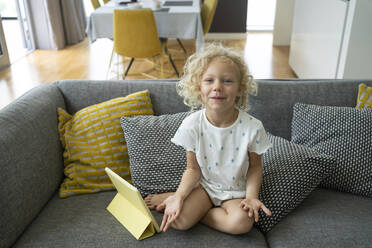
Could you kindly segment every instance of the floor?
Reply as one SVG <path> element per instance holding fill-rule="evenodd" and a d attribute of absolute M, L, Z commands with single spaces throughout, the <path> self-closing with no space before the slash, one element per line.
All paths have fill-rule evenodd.
<path fill-rule="evenodd" d="M 89 79 L 104 80 L 108 78 L 115 78 L 115 73 L 109 72 L 108 67 L 112 50 L 112 41 L 108 39 L 100 39 L 91 44 L 87 37 L 82 42 L 65 48 L 60 50 L 37 50 L 23 57 L 17 59 L 12 62 L 11 66 L 0 71 L 0 108 L 5 106 L 15 99 L 34 87 L 48 82 L 65 79 Z M 240 40 L 228 40 L 222 41 L 223 45 L 234 47 L 241 50 L 251 72 L 255 78 L 294 78 L 296 77 L 290 68 L 288 63 L 289 51 L 289 46 L 272 46 L 272 33 L 268 32 L 258 32 L 254 33 L 247 33 L 247 38 Z M 170 40 L 169 43 L 170 50 L 175 60 L 177 68 L 182 71 L 185 56 L 175 40 Z M 151 65 L 148 69 L 148 63 L 135 61 L 133 69 L 131 69 L 131 74 L 141 71 L 146 71 L 151 70 Z M 187 56 L 195 52 L 194 40 L 182 40 L 187 50 Z M 175 73 L 169 73 L 164 77 L 171 78 L 176 78 Z M 144 77 L 129 74 L 128 78 L 142 78 Z M 154 72 L 154 76 L 159 76 L 159 72 Z"/>

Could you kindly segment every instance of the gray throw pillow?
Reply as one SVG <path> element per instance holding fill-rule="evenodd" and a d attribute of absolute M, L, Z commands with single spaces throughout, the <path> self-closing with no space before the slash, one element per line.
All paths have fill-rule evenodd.
<path fill-rule="evenodd" d="M 191 112 L 183 112 L 171 115 L 149 116 L 121 117 L 121 123 L 128 148 L 128 153 L 130 161 L 130 167 L 133 185 L 138 189 L 143 197 L 153 194 L 176 191 L 186 167 L 186 153 L 183 148 L 174 144 L 170 141 L 176 132 L 182 122 Z"/>
<path fill-rule="evenodd" d="M 294 105 L 292 125 L 292 142 L 313 148 L 316 151 L 336 157 L 337 161 L 334 172 L 324 179 L 320 186 L 346 192 L 352 193 L 364 196 L 372 197 L 372 109 L 357 109 L 349 107 L 319 106 L 299 103 Z"/>
<path fill-rule="evenodd" d="M 259 194 L 259 198 L 272 212 L 272 216 L 268 216 L 262 211 L 259 212 L 259 222 L 254 224 L 264 233 L 268 232 L 282 219 L 300 204 L 319 184 L 333 169 L 335 160 L 331 157 L 317 152 L 307 147 L 295 144 L 283 138 L 268 134 L 269 139 L 274 146 L 263 154 L 262 160 L 263 162 L 263 181 Z"/>

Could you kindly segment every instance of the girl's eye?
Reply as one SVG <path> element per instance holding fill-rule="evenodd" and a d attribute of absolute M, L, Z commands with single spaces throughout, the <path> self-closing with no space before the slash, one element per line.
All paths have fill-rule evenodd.
<path fill-rule="evenodd" d="M 207 78 L 202 81 L 204 81 L 209 83 L 213 82 L 213 79 Z"/>
<path fill-rule="evenodd" d="M 228 83 L 227 84 L 234 82 L 233 81 L 229 79 L 225 79 L 224 82 L 224 83 Z"/>

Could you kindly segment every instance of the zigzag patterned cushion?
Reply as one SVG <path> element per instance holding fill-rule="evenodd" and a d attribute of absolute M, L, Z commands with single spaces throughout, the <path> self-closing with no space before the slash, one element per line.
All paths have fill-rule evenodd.
<path fill-rule="evenodd" d="M 298 145 L 279 137 L 268 134 L 269 139 L 274 146 L 263 155 L 263 183 L 259 194 L 259 198 L 272 212 L 272 216 L 268 216 L 262 211 L 259 212 L 259 222 L 254 224 L 263 232 L 267 233 L 282 219 L 300 204 L 319 184 L 333 169 L 335 160 L 331 157 L 317 152 L 304 146 Z"/>
<path fill-rule="evenodd" d="M 184 112 L 171 115 L 153 116 L 138 116 L 129 118 L 125 117 L 121 118 L 121 123 L 127 143 L 130 162 L 130 167 L 133 185 L 138 189 L 143 197 L 153 194 L 176 191 L 181 179 L 183 172 L 186 167 L 186 154 L 182 147 L 177 146 L 170 141 L 185 117 L 189 116 L 190 112 Z"/>
<path fill-rule="evenodd" d="M 317 151 L 335 157 L 337 162 L 334 172 L 321 183 L 322 187 L 334 189 L 369 197 L 372 197 L 372 109 L 357 109 L 349 107 L 342 107 L 320 106 L 304 104 L 295 104 L 292 123 L 292 141 L 312 148 Z"/>
<path fill-rule="evenodd" d="M 365 84 L 360 84 L 359 86 L 357 104 L 356 108 L 358 109 L 367 108 L 372 109 L 372 87 L 369 87 Z"/>
<path fill-rule="evenodd" d="M 66 177 L 61 185 L 59 194 L 62 198 L 78 194 L 92 193 L 115 189 L 105 172 L 105 167 L 109 167 L 125 179 L 131 182 L 128 153 L 126 153 L 127 147 L 124 139 L 124 135 L 120 125 L 120 117 L 127 116 L 153 114 L 149 90 L 144 91 L 137 92 L 124 97 L 117 98 L 84 108 L 79 111 L 72 116 L 62 109 L 58 109 L 58 116 L 59 120 L 58 129 L 62 145 L 64 149 L 64 173 Z"/>

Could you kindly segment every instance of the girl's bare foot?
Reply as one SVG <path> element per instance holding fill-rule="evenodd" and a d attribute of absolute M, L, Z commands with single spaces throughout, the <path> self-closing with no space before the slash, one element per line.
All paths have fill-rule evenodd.
<path fill-rule="evenodd" d="M 158 208 L 157 208 L 165 199 L 175 193 L 173 192 L 166 192 L 168 193 L 157 194 L 151 195 L 153 194 L 148 195 L 144 200 L 148 208 L 154 210 L 154 209 L 158 211 L 162 211 L 164 209 Z"/>

